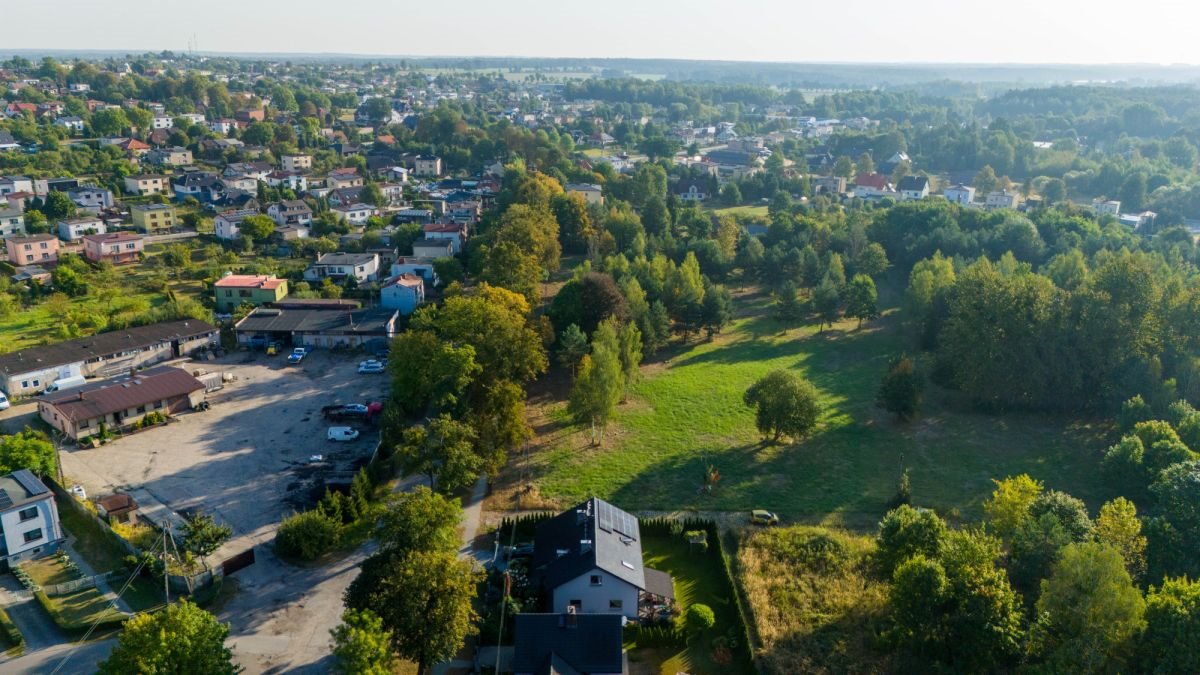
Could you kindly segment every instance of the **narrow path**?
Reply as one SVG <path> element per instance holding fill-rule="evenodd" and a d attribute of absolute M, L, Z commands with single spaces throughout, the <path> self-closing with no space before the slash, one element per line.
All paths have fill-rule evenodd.
<path fill-rule="evenodd" d="M 475 538 L 477 537 L 481 521 L 483 500 L 486 496 L 488 487 L 488 478 L 486 474 L 480 476 L 475 485 L 469 500 L 463 507 L 462 544 L 459 550 L 459 556 L 463 558 L 476 557 L 481 563 L 491 558 L 483 550 L 477 556 L 473 550 Z M 485 556 L 480 560 L 479 555 Z"/>

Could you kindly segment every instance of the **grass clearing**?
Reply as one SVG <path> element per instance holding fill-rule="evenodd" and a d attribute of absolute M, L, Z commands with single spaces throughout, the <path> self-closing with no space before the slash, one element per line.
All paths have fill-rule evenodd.
<path fill-rule="evenodd" d="M 871 673 L 892 671 L 886 655 L 875 652 L 873 645 L 887 607 L 887 585 L 873 577 L 871 559 L 875 546 L 871 538 L 820 527 L 798 526 L 758 531 L 744 539 L 738 551 L 738 571 L 760 643 L 758 666 L 765 675 L 782 675 L 788 673 Z"/>
<path fill-rule="evenodd" d="M 493 509 L 555 508 L 597 495 L 630 510 L 722 512 L 765 508 L 779 512 L 786 521 L 834 524 L 860 529 L 872 529 L 894 493 L 902 467 L 909 469 L 915 503 L 933 507 L 952 521 L 978 518 L 995 478 L 1026 472 L 1097 507 L 1106 495 L 1096 467 L 1110 434 L 1109 426 L 1028 414 L 985 415 L 973 411 L 953 393 L 930 387 L 918 421 L 900 424 L 874 405 L 875 390 L 890 361 L 910 346 L 899 330 L 894 310 L 878 321 L 856 330 L 854 321 L 844 321 L 820 333 L 814 326 L 786 327 L 771 319 L 766 296 L 738 296 L 739 318 L 713 342 L 692 343 L 642 367 L 643 377 L 619 411 L 602 448 L 589 447 L 587 436 L 567 418 L 564 387 L 532 404 L 538 445 L 526 456 L 515 458 L 499 485 Z M 754 381 L 773 369 L 792 369 L 811 380 L 820 391 L 823 412 L 813 436 L 791 445 L 763 445 L 741 395 Z M 711 463 L 723 477 L 712 494 L 701 493 L 703 470 Z M 530 508 L 518 495 L 535 495 L 543 502 Z"/>
<path fill-rule="evenodd" d="M 742 217 L 763 218 L 768 218 L 768 206 L 764 205 L 759 205 L 755 206 L 749 205 L 743 205 L 741 206 L 727 207 L 714 209 L 713 213 L 719 216 L 724 215 L 730 215 Z"/>
<path fill-rule="evenodd" d="M 74 537 L 73 547 L 99 575 L 123 568 L 125 557 L 130 554 L 117 539 L 116 535 L 107 530 L 93 518 L 82 512 L 83 506 L 67 502 L 67 498 L 55 493 L 61 524 L 69 535 Z"/>

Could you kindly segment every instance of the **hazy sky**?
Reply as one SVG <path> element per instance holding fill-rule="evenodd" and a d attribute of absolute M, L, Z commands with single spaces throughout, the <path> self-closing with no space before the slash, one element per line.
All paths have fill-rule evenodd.
<path fill-rule="evenodd" d="M 654 57 L 727 60 L 875 62 L 1200 63 L 1200 42 L 1194 37 L 1200 6 L 1190 0 L 1007 0 L 999 3 L 974 0 L 758 0 L 453 0 L 449 2 L 402 0 L 226 0 L 136 2 L 132 0 L 56 0 L 49 2 L 2 0 L 0 23 L 21 28 L 3 31 L 0 54 L 7 49 L 51 49 L 184 50 L 194 33 L 201 51 L 582 57 Z"/>

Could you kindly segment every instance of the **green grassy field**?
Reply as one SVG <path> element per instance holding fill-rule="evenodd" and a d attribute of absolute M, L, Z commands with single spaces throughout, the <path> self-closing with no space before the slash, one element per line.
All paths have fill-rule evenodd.
<path fill-rule="evenodd" d="M 713 342 L 694 343 L 661 363 L 643 366 L 644 377 L 620 409 L 603 448 L 589 448 L 585 435 L 565 424 L 549 434 L 549 449 L 532 455 L 522 470 L 536 484 L 541 497 L 566 504 L 593 494 L 608 498 L 624 508 L 647 511 L 744 511 L 755 507 L 776 510 L 787 520 L 871 528 L 884 512 L 887 501 L 894 493 L 902 465 L 909 468 L 915 502 L 938 510 L 951 519 L 975 519 L 992 488 L 991 479 L 1026 472 L 1097 507 L 1104 497 L 1097 464 L 1107 440 L 1107 427 L 1032 415 L 991 416 L 973 412 L 951 392 L 929 390 L 920 420 L 901 425 L 873 404 L 875 390 L 891 358 L 907 347 L 893 314 L 858 331 L 850 320 L 819 334 L 812 325 L 786 330 L 766 315 L 765 299 L 760 296 L 737 300 L 744 315 Z M 764 445 L 754 427 L 752 411 L 741 403 L 744 390 L 769 370 L 792 369 L 814 382 L 821 394 L 823 413 L 813 436 L 793 445 Z M 723 477 L 711 495 L 699 492 L 705 465 L 711 463 Z M 564 423 L 565 402 L 547 404 L 546 418 Z"/>
<path fill-rule="evenodd" d="M 718 215 L 728 215 L 745 216 L 759 218 L 768 218 L 768 206 L 764 205 L 753 206 L 749 205 L 743 205 L 741 206 L 727 207 L 714 209 L 714 213 Z"/>

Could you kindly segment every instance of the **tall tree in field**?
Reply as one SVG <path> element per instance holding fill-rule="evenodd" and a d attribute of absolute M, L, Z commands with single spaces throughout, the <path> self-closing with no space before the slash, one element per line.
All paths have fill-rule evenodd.
<path fill-rule="evenodd" d="M 455 551 L 415 550 L 396 557 L 387 564 L 371 585 L 360 584 L 367 571 L 353 582 L 346 595 L 346 607 L 355 610 L 370 610 L 380 617 L 383 628 L 390 632 L 392 650 L 397 654 L 416 663 L 419 675 L 425 675 L 434 664 L 452 657 L 462 646 L 465 639 L 476 632 L 475 624 L 477 616 L 472 606 L 476 588 L 483 575 L 475 568 L 473 561 L 459 559 Z"/>
<path fill-rule="evenodd" d="M 342 623 L 330 633 L 333 639 L 333 654 L 335 658 L 335 672 L 344 675 L 390 675 L 394 672 L 395 658 L 391 650 L 391 635 L 383 626 L 382 620 L 370 610 L 350 610 L 343 612 Z"/>
<path fill-rule="evenodd" d="M 837 286 L 828 280 L 822 282 L 813 292 L 813 306 L 819 322 L 819 331 L 823 331 L 826 325 L 832 326 L 840 316 L 841 297 Z"/>
<path fill-rule="evenodd" d="M 1144 601 L 1125 568 L 1125 563 L 1119 552 L 1098 543 L 1083 543 L 1066 546 L 1050 577 L 1042 581 L 1036 610 L 1047 618 L 1039 627 L 1035 640 L 1052 672 L 1091 672 L 1118 671 L 1131 653 L 1134 639 L 1143 627 Z"/>
<path fill-rule="evenodd" d="M 743 398 L 745 405 L 756 409 L 756 426 L 760 433 L 776 442 L 785 435 L 795 439 L 801 438 L 814 428 L 820 412 L 817 389 L 806 380 L 786 370 L 777 370 L 771 372 L 753 384 L 745 393 Z"/>
<path fill-rule="evenodd" d="M 910 420 L 915 416 L 920 405 L 923 388 L 923 380 L 916 371 L 914 361 L 906 355 L 892 362 L 880 385 L 876 398 L 877 404 L 904 421 Z"/>
<path fill-rule="evenodd" d="M 98 665 L 100 675 L 151 675 L 161 673 L 203 673 L 217 675 L 230 675 L 240 672 L 241 668 L 233 663 L 231 650 L 224 645 L 229 633 L 229 626 L 220 623 L 212 614 L 183 599 L 157 613 L 142 613 L 126 622 L 117 644 L 109 657 Z"/>
<path fill-rule="evenodd" d="M 848 317 L 858 319 L 858 327 L 861 328 L 863 320 L 869 320 L 879 317 L 879 311 L 877 307 L 877 297 L 875 284 L 871 278 L 862 274 L 856 274 L 847 287 L 846 298 L 846 308 L 845 312 Z"/>
<path fill-rule="evenodd" d="M 569 410 L 577 420 L 590 425 L 593 445 L 602 445 L 604 431 L 623 395 L 625 388 L 625 381 L 620 356 L 620 347 L 611 324 L 601 324 L 593 338 L 591 354 L 582 359 L 570 397 Z"/>
<path fill-rule="evenodd" d="M 620 358 L 624 380 L 623 399 L 627 398 L 629 390 L 637 381 L 640 372 L 639 368 L 643 357 L 643 345 L 641 332 L 634 323 L 630 322 L 619 327 L 617 333 Z"/>

